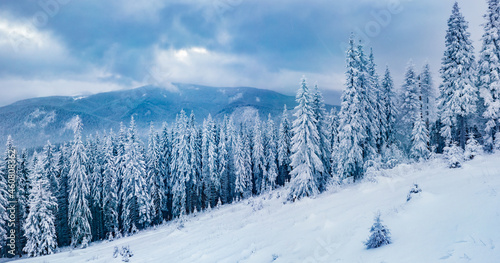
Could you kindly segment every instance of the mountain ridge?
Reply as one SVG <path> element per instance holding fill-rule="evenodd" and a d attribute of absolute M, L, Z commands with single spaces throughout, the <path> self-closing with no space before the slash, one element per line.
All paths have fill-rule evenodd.
<path fill-rule="evenodd" d="M 153 121 L 156 129 L 160 128 L 163 122 L 172 123 L 178 113 L 182 110 L 189 114 L 193 111 L 199 123 L 210 114 L 216 119 L 222 119 L 224 115 L 232 116 L 237 122 L 242 118 L 259 115 L 261 119 L 266 119 L 270 113 L 275 119 L 280 116 L 285 104 L 290 110 L 296 105 L 295 97 L 282 94 L 274 91 L 249 87 L 213 87 L 189 84 L 174 83 L 176 91 L 156 86 L 144 86 L 127 90 L 122 90 L 99 93 L 86 96 L 56 96 L 26 99 L 18 101 L 0 108 L 0 138 L 6 139 L 7 135 L 12 135 L 16 145 L 21 148 L 34 148 L 42 146 L 49 140 L 53 143 L 58 143 L 71 140 L 73 135 L 70 125 L 71 120 L 76 114 L 81 116 L 84 126 L 84 136 L 112 129 L 116 131 L 119 127 L 120 122 L 128 124 L 132 115 L 135 118 L 139 131 L 143 136 L 149 129 L 149 124 Z M 327 105 L 328 110 L 335 106 Z"/>

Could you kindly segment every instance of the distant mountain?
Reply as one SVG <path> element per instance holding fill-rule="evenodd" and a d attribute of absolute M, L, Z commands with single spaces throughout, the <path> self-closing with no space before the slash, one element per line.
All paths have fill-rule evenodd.
<path fill-rule="evenodd" d="M 111 129 L 118 131 L 120 121 L 128 125 L 132 114 L 136 120 L 140 133 L 145 134 L 149 127 L 149 122 L 153 122 L 158 130 L 163 122 L 172 123 L 179 112 L 183 109 L 188 115 L 193 110 L 199 123 L 210 114 L 217 119 L 221 119 L 225 115 L 232 116 L 237 122 L 245 118 L 258 115 L 263 119 L 270 114 L 275 117 L 279 117 L 285 104 L 291 109 L 296 105 L 295 98 L 272 91 L 247 87 L 231 88 L 222 88 L 183 84 L 174 84 L 178 91 L 168 90 L 160 87 L 148 86 L 133 89 L 102 93 L 81 97 L 48 97 L 23 100 L 0 108 L 0 141 L 5 141 L 8 134 L 12 135 L 18 147 L 34 148 L 46 144 L 48 139 L 53 143 L 72 140 L 71 120 L 77 115 L 81 116 L 84 126 L 84 135 Z"/>

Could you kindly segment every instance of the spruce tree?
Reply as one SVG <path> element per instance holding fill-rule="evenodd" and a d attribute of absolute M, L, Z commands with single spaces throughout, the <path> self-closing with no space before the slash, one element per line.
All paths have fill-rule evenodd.
<path fill-rule="evenodd" d="M 324 166 L 323 171 L 317 179 L 318 180 L 317 185 L 322 192 L 326 187 L 327 182 L 330 177 L 329 173 L 331 168 L 330 165 L 331 149 L 327 139 L 326 115 L 324 102 L 322 94 L 317 85 L 316 84 L 312 93 L 312 104 L 311 102 L 314 118 L 316 121 L 316 125 L 319 137 L 320 158 Z"/>
<path fill-rule="evenodd" d="M 23 227 L 27 218 L 29 211 L 29 194 L 30 184 L 29 177 L 30 171 L 29 166 L 28 155 L 26 149 L 23 149 L 20 153 L 17 166 L 18 170 L 17 175 L 18 176 L 17 185 L 18 219 L 17 230 L 19 243 L 16 245 L 17 249 L 17 254 L 22 254 L 22 249 L 26 243 L 26 239 L 24 235 L 24 231 Z"/>
<path fill-rule="evenodd" d="M 150 125 L 150 130 L 148 144 L 148 150 L 146 156 L 146 169 L 147 179 L 146 179 L 150 194 L 152 203 L 151 215 L 151 219 L 153 224 L 160 224 L 163 220 L 162 209 L 162 205 L 164 201 L 165 197 L 165 191 L 164 182 L 161 175 L 160 168 L 161 170 L 160 163 L 161 156 L 160 143 L 160 138 L 157 132 L 156 133 L 152 121 Z"/>
<path fill-rule="evenodd" d="M 234 151 L 235 183 L 235 188 L 234 193 L 235 199 L 240 200 L 246 198 L 250 195 L 251 191 L 251 168 L 249 160 L 249 152 L 246 148 L 246 143 L 244 142 L 244 138 L 241 134 L 236 137 Z"/>
<path fill-rule="evenodd" d="M 319 188 L 317 184 L 319 178 L 324 170 L 324 166 L 320 158 L 321 152 L 319 145 L 319 133 L 317 129 L 316 122 L 312 106 L 312 98 L 305 78 L 303 78 L 299 89 L 296 96 L 296 100 L 298 104 L 295 109 L 296 111 L 294 115 L 296 118 L 293 123 L 292 154 L 292 160 L 291 164 L 292 168 L 291 175 L 292 177 L 290 191 L 288 195 L 288 200 L 294 201 L 303 197 L 309 196 L 310 197 L 319 194 Z"/>
<path fill-rule="evenodd" d="M 4 158 L 0 162 L 0 248 L 5 247 L 7 240 L 7 235 L 12 228 L 8 226 L 10 222 L 9 219 L 10 210 L 11 208 L 10 201 L 14 201 L 15 195 L 15 188 L 10 187 L 18 182 L 12 181 L 12 178 L 9 178 L 9 171 L 17 165 L 17 154 L 14 145 L 12 137 L 9 135 L 7 139 L 5 154 Z"/>
<path fill-rule="evenodd" d="M 124 161 L 125 165 L 123 173 L 123 177 L 122 186 L 120 194 L 123 209 L 122 213 L 123 231 L 126 233 L 134 233 L 138 228 L 143 228 L 149 225 L 151 221 L 150 215 L 151 203 L 151 199 L 147 189 L 146 180 L 145 162 L 141 144 L 141 142 L 137 136 L 136 125 L 132 115 L 127 135 L 127 142 L 125 146 L 125 150 Z"/>
<path fill-rule="evenodd" d="M 277 156 L 276 139 L 274 122 L 270 114 L 269 114 L 267 123 L 266 128 L 266 135 L 267 141 L 265 149 L 265 169 L 263 175 L 263 179 L 261 185 L 261 192 L 267 192 L 273 190 L 276 186 L 276 180 L 278 175 Z"/>
<path fill-rule="evenodd" d="M 484 128 L 485 130 L 485 145 L 488 150 L 492 150 L 496 142 L 500 141 L 499 137 L 495 136 L 500 130 L 500 2 L 497 0 L 488 0 L 488 9 L 484 17 L 487 22 L 483 24 L 484 30 L 482 38 L 482 47 L 480 53 L 478 67 L 478 78 L 477 85 L 480 90 L 481 100 L 482 104 L 479 105 L 481 109 L 479 112 L 485 119 L 486 124 Z"/>
<path fill-rule="evenodd" d="M 448 146 L 453 141 L 458 141 L 463 150 L 466 142 L 466 136 L 470 128 L 471 122 L 477 109 L 476 104 L 478 97 L 477 89 L 473 80 L 474 70 L 474 50 L 470 38 L 470 34 L 467 30 L 468 24 L 459 9 L 458 3 L 454 3 L 452 14 L 449 19 L 445 45 L 446 47 L 442 61 L 442 66 L 440 71 L 443 82 L 440 87 L 440 99 L 439 108 L 441 117 L 441 121 L 444 126 L 441 131 L 442 136 L 446 139 Z"/>
<path fill-rule="evenodd" d="M 398 137 L 402 144 L 402 148 L 406 154 L 410 155 L 411 150 L 412 146 L 412 133 L 413 127 L 417 117 L 420 118 L 419 114 L 421 110 L 420 93 L 420 88 L 419 90 L 417 75 L 414 69 L 414 65 L 411 60 L 408 64 L 405 75 L 404 81 L 401 92 L 401 96 L 400 103 L 401 101 L 400 110 L 399 123 L 398 127 L 399 135 Z"/>
<path fill-rule="evenodd" d="M 389 67 L 386 67 L 385 73 L 383 78 L 381 82 L 381 89 L 382 94 L 381 99 L 383 104 L 383 108 L 385 120 L 385 131 L 384 140 L 386 143 L 386 145 L 390 145 L 396 142 L 396 135 L 397 131 L 396 129 L 397 123 L 398 109 L 396 105 L 397 100 L 392 77 L 390 72 Z"/>
<path fill-rule="evenodd" d="M 171 171 L 172 175 L 172 194 L 173 196 L 172 213 L 174 217 L 180 217 L 186 214 L 186 183 L 190 175 L 191 169 L 189 151 L 189 130 L 187 129 L 188 121 L 184 111 L 181 111 L 177 118 L 175 126 L 173 146 L 172 169 Z"/>
<path fill-rule="evenodd" d="M 420 98 L 422 104 L 423 118 L 426 124 L 427 129 L 430 130 L 431 126 L 437 119 L 436 98 L 437 92 L 433 83 L 430 67 L 429 63 L 426 63 L 423 68 L 422 72 L 418 78 L 420 90 L 421 95 Z"/>
<path fill-rule="evenodd" d="M 354 45 L 354 39 L 351 37 L 346 61 L 347 66 L 346 77 L 346 86 L 343 92 L 341 108 L 339 115 L 340 119 L 339 138 L 338 146 L 335 148 L 339 150 L 336 159 L 338 169 L 337 173 L 340 179 L 351 178 L 355 180 L 362 178 L 364 171 L 364 146 L 367 135 L 367 130 L 366 109 L 363 104 L 365 92 L 359 79 L 363 69 L 360 65 L 358 50 Z"/>
<path fill-rule="evenodd" d="M 289 118 L 287 108 L 285 104 L 279 129 L 278 140 L 278 153 L 279 175 L 277 181 L 277 185 L 285 185 L 285 181 L 286 182 L 290 180 L 291 165 L 291 153 L 292 155 L 291 146 L 291 142 L 292 136 L 291 125 L 288 118 Z"/>
<path fill-rule="evenodd" d="M 90 189 L 88 177 L 88 173 L 85 167 L 87 160 L 86 152 L 81 137 L 83 126 L 82 122 L 79 116 L 77 116 L 74 132 L 74 141 L 70 160 L 69 183 L 69 221 L 71 232 L 71 245 L 75 247 L 80 243 L 82 248 L 84 248 L 88 245 L 92 238 L 91 228 L 90 224 L 92 219 L 88 199 L 90 193 Z"/>
<path fill-rule="evenodd" d="M 417 116 L 413 125 L 412 136 L 412 144 L 410 156 L 415 160 L 418 161 L 424 160 L 428 158 L 430 153 L 429 148 L 429 136 L 423 116 L 419 113 Z"/>
<path fill-rule="evenodd" d="M 102 202 L 104 214 L 103 213 L 104 225 L 104 229 L 108 239 L 112 239 L 118 236 L 119 232 L 119 204 L 118 189 L 117 166 L 117 158 L 114 154 L 115 146 L 113 142 L 114 138 L 114 135 L 111 129 L 110 134 L 105 138 L 104 143 L 103 170 L 103 191 Z"/>
<path fill-rule="evenodd" d="M 30 256 L 34 256 L 49 255 L 54 253 L 57 246 L 55 223 L 55 217 L 54 212 L 57 208 L 57 200 L 52 194 L 49 180 L 44 172 L 42 158 L 38 158 L 34 166 L 33 172 L 30 179 L 31 183 L 29 202 L 30 210 L 24 226 L 24 234 L 27 241 L 23 251 L 27 253 Z"/>
<path fill-rule="evenodd" d="M 262 125 L 260 120 L 257 116 L 253 130 L 252 151 L 252 174 L 253 194 L 257 195 L 260 194 L 260 187 L 262 182 L 263 174 L 265 169 L 264 164 L 264 144 L 262 130 Z"/>
<path fill-rule="evenodd" d="M 57 211 L 56 220 L 56 224 L 57 242 L 59 246 L 66 246 L 70 245 L 71 239 L 71 231 L 69 225 L 69 221 L 68 217 L 69 213 L 69 177 L 70 163 L 71 147 L 64 143 L 60 148 L 59 153 L 60 151 L 59 164 L 59 173 L 58 178 L 59 188 L 56 195 L 58 207 Z"/>

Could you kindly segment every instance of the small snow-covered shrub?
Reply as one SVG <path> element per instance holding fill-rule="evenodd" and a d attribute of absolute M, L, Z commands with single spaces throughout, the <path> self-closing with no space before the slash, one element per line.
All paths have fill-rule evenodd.
<path fill-rule="evenodd" d="M 464 156 L 466 160 L 472 160 L 475 156 L 479 155 L 483 152 L 483 148 L 482 147 L 477 141 L 474 137 L 474 135 L 471 135 L 469 139 L 467 140 L 465 148 Z"/>
<path fill-rule="evenodd" d="M 406 200 L 407 202 L 411 200 L 412 199 L 412 195 L 418 194 L 422 191 L 419 187 L 418 184 L 414 184 L 414 185 L 410 191 L 407 196 L 407 200 Z"/>
<path fill-rule="evenodd" d="M 122 248 L 120 251 L 117 246 L 114 247 L 113 258 L 117 258 L 119 254 L 120 255 L 122 256 L 122 261 L 125 262 L 129 262 L 129 258 L 133 256 L 132 250 L 131 252 L 129 245 L 125 246 L 122 246 Z"/>
<path fill-rule="evenodd" d="M 460 168 L 462 165 L 463 160 L 464 162 L 464 153 L 462 149 L 455 143 L 451 144 L 453 145 L 444 148 L 444 155 L 448 163 L 449 168 Z"/>
<path fill-rule="evenodd" d="M 383 160 L 382 158 L 383 164 L 383 168 L 390 169 L 391 169 L 397 166 L 398 164 L 403 163 L 407 160 L 404 154 L 395 144 L 391 144 L 391 145 L 384 147 L 382 150 Z"/>
<path fill-rule="evenodd" d="M 375 221 L 370 230 L 371 235 L 367 241 L 365 243 L 367 249 L 371 249 L 380 247 L 391 243 L 390 232 L 388 228 L 384 225 L 383 226 L 382 221 L 380 218 L 380 212 L 378 212 L 375 217 Z"/>

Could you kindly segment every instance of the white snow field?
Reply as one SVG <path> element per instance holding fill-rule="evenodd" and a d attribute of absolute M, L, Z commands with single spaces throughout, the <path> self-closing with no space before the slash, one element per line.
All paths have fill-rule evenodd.
<path fill-rule="evenodd" d="M 276 190 L 273 194 L 247 200 L 193 216 L 188 216 L 182 229 L 177 222 L 170 222 L 155 229 L 143 231 L 135 235 L 110 242 L 93 243 L 89 248 L 62 252 L 49 256 L 20 260 L 15 262 L 46 262 L 63 263 L 94 262 L 121 262 L 121 258 L 112 258 L 114 246 L 129 245 L 134 255 L 129 262 L 284 262 L 382 262 L 386 263 L 423 262 L 475 262 L 488 263 L 500 262 L 500 155 L 477 156 L 474 161 L 466 162 L 461 169 L 447 169 L 443 160 L 437 159 L 425 163 L 412 165 L 401 165 L 376 177 L 377 182 L 366 181 L 358 184 L 348 185 L 337 191 L 330 191 L 312 199 L 304 199 L 298 202 L 284 204 L 286 189 Z M 368 251 L 362 243 L 368 238 L 374 215 L 379 209 L 384 223 L 392 233 L 392 244 Z M 414 183 L 418 183 L 423 192 L 406 202 L 407 195 Z"/>

